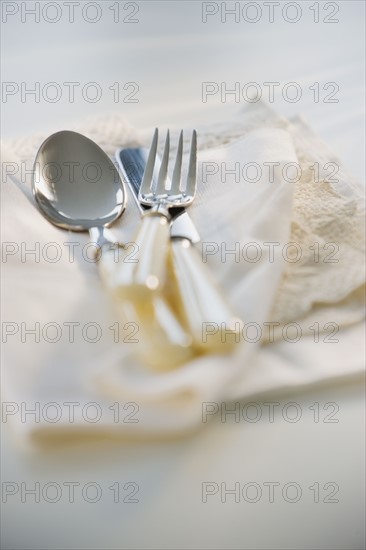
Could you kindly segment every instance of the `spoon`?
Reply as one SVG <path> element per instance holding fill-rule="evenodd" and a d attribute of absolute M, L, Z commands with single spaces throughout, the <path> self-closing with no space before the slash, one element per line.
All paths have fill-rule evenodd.
<path fill-rule="evenodd" d="M 114 243 L 113 237 L 105 228 L 110 226 L 124 211 L 126 204 L 126 191 L 116 168 L 104 151 L 91 140 L 78 133 L 70 131 L 60 131 L 50 136 L 42 143 L 35 160 L 32 185 L 35 199 L 44 216 L 53 224 L 64 229 L 75 231 L 82 231 L 89 230 L 91 238 L 100 247 L 107 243 Z"/>
<path fill-rule="evenodd" d="M 148 366 L 165 370 L 178 365 L 192 356 L 191 340 L 163 298 L 158 296 L 148 303 L 137 300 L 131 300 L 125 287 L 121 284 L 123 273 L 120 268 L 123 261 L 119 252 L 124 252 L 122 244 L 116 243 L 112 232 L 107 228 L 122 215 L 126 205 L 126 191 L 117 169 L 104 151 L 91 140 L 78 133 L 70 131 L 60 131 L 47 138 L 40 147 L 35 160 L 32 184 L 33 194 L 40 210 L 47 220 L 58 227 L 73 231 L 89 231 L 91 241 L 97 245 L 99 253 L 97 257 L 103 282 L 117 299 L 124 316 L 138 324 L 141 344 L 137 350 Z"/>

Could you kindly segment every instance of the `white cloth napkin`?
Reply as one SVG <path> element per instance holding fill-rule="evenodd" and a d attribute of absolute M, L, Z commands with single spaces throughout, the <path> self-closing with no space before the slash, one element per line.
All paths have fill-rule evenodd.
<path fill-rule="evenodd" d="M 205 424 L 208 411 L 215 412 L 220 403 L 251 397 L 269 391 L 297 387 L 360 374 L 363 368 L 361 322 L 364 314 L 359 290 L 364 283 L 361 191 L 322 142 L 314 136 L 301 120 L 286 122 L 261 104 L 248 106 L 238 119 L 199 130 L 200 143 L 197 198 L 189 210 L 202 238 L 201 247 L 213 242 L 218 252 L 207 256 L 207 264 L 214 273 L 229 301 L 247 325 L 242 339 L 233 355 L 202 357 L 167 373 L 148 372 L 133 358 L 133 342 L 128 342 L 129 329 L 119 317 L 99 279 L 97 264 L 84 260 L 82 250 L 89 241 L 88 236 L 57 229 L 44 219 L 36 208 L 30 193 L 30 174 L 22 174 L 33 159 L 42 137 L 5 145 L 3 158 L 13 176 L 5 178 L 2 203 L 3 251 L 3 414 L 22 442 L 45 443 L 58 436 L 101 433 L 150 437 L 182 433 Z M 76 128 L 95 140 L 111 155 L 118 146 L 127 146 L 150 139 L 150 130 L 136 134 L 119 116 Z M 113 228 L 118 239 L 129 242 L 139 222 L 137 207 L 131 199 L 126 212 Z M 240 162 L 240 171 L 251 163 L 261 167 L 262 174 L 254 184 L 228 175 L 225 182 L 222 177 L 222 168 L 233 169 Z M 289 242 L 296 242 L 302 251 L 301 260 L 295 263 L 283 260 L 283 252 Z M 327 181 L 324 165 L 333 162 L 340 166 L 335 183 Z M 293 342 L 294 332 L 282 333 L 288 322 L 296 322 L 301 331 L 300 340 Z M 332 250 L 325 247 L 328 243 L 337 243 L 337 263 L 323 262 Z M 298 182 L 284 181 L 283 166 L 288 166 L 288 178 L 293 178 L 298 165 L 303 174 Z M 336 336 L 338 343 L 326 341 L 334 324 L 341 326 Z M 221 252 L 236 248 L 240 251 L 239 261 L 229 254 L 224 262 Z M 315 182 L 310 167 L 316 161 L 320 167 L 320 182 Z M 267 322 L 277 322 L 271 344 Z M 265 168 L 269 163 L 276 163 L 271 182 Z M 247 261 L 256 249 L 261 253 L 260 261 Z M 70 262 L 70 242 L 75 243 L 75 260 Z M 319 258 L 314 262 L 313 242 L 318 242 Z M 57 252 L 61 257 L 52 263 L 46 260 Z M 214 166 L 219 168 L 212 176 L 206 173 Z M 25 255 L 26 249 L 36 249 L 38 253 Z M 314 323 L 319 323 L 319 333 L 316 339 Z M 40 338 L 25 331 L 34 328 Z"/>

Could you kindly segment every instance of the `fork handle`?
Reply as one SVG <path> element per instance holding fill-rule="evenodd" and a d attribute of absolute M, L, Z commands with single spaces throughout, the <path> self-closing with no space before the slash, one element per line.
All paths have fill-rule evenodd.
<path fill-rule="evenodd" d="M 143 360 L 143 364 L 155 371 L 163 371 L 173 369 L 193 358 L 197 351 L 192 345 L 192 339 L 166 299 L 161 295 L 157 294 L 149 297 L 149 300 L 137 299 L 130 294 L 127 298 L 125 290 L 120 286 L 118 268 L 122 262 L 116 262 L 115 250 L 108 245 L 102 248 L 98 263 L 102 280 L 105 286 L 112 296 L 115 306 L 126 322 L 133 323 L 137 329 L 131 350 Z"/>
<path fill-rule="evenodd" d="M 172 261 L 175 274 L 175 282 L 179 309 L 196 346 L 206 352 L 228 353 L 240 342 L 241 332 L 243 324 L 235 315 L 225 300 L 217 284 L 209 271 L 202 261 L 198 253 L 189 240 L 175 237 L 171 242 Z"/>
<path fill-rule="evenodd" d="M 116 265 L 114 278 L 115 280 L 114 286 L 118 287 L 120 296 L 143 301 L 151 298 L 151 295 L 161 291 L 165 281 L 165 267 L 170 233 L 169 222 L 168 218 L 159 212 L 151 211 L 147 211 L 143 216 L 139 227 L 133 241 L 136 247 L 136 253 L 133 258 L 127 259 Z"/>

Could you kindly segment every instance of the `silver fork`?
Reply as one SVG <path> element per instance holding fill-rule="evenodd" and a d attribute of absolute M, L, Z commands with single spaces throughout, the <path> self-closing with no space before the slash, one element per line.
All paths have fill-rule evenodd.
<path fill-rule="evenodd" d="M 155 129 L 138 198 L 141 203 L 151 207 L 144 215 L 135 240 L 138 247 L 139 261 L 131 270 L 129 284 L 133 283 L 139 297 L 144 299 L 150 294 L 162 289 L 166 278 L 167 270 L 168 245 L 170 240 L 169 225 L 172 218 L 170 208 L 187 208 L 194 200 L 197 182 L 196 174 L 197 168 L 197 137 L 195 129 L 192 134 L 187 179 L 182 185 L 183 130 L 180 134 L 171 184 L 168 175 L 170 140 L 169 130 L 167 133 L 162 161 L 158 175 L 154 174 L 158 140 L 158 129 Z M 169 276 L 175 280 L 170 282 L 170 289 L 174 288 L 173 298 L 175 306 L 191 336 L 195 345 L 205 351 L 226 352 L 239 342 L 242 323 L 233 313 L 223 296 L 212 276 L 192 244 L 192 240 L 185 230 L 171 238 L 171 248 L 173 271 Z"/>
<path fill-rule="evenodd" d="M 169 130 L 166 138 L 163 157 L 157 179 L 153 179 L 158 140 L 158 129 L 156 129 L 153 138 L 139 194 L 139 202 L 152 207 L 145 211 L 141 223 L 133 241 L 136 251 L 136 262 L 124 265 L 120 272 L 120 285 L 128 290 L 128 295 L 139 300 L 145 300 L 163 289 L 166 278 L 166 264 L 170 234 L 171 215 L 169 210 L 173 207 L 186 207 L 193 201 L 196 187 L 196 157 L 197 141 L 195 130 L 192 137 L 190 158 L 187 181 L 184 189 L 180 189 L 183 148 L 183 135 L 181 131 L 171 185 L 168 176 L 168 170 L 170 143 Z"/>

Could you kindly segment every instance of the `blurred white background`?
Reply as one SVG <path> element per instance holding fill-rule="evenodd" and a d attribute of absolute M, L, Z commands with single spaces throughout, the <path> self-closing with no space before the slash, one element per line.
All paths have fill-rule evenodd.
<path fill-rule="evenodd" d="M 363 1 L 319 2 L 254 2 L 243 11 L 248 2 L 238 2 L 238 22 L 227 12 L 235 7 L 235 2 L 212 2 L 205 8 L 200 1 L 97 2 L 98 9 L 83 0 L 74 9 L 74 23 L 69 22 L 71 8 L 61 1 L 43 11 L 48 2 L 40 2 L 40 23 L 35 23 L 35 16 L 25 10 L 35 9 L 32 2 L 3 2 L 2 11 L 2 73 L 2 81 L 18 83 L 19 91 L 2 99 L 2 132 L 4 137 L 65 128 L 70 122 L 91 114 L 119 109 L 134 124 L 144 127 L 157 124 L 188 124 L 211 120 L 218 106 L 224 106 L 227 114 L 240 108 L 231 95 L 223 105 L 219 93 L 202 103 L 202 82 L 226 83 L 229 90 L 238 82 L 241 90 L 247 82 L 277 82 L 273 106 L 286 116 L 302 113 L 314 128 L 342 157 L 347 166 L 361 178 L 363 173 L 364 129 L 364 25 L 365 5 Z M 283 85 L 294 81 L 301 87 L 302 95 L 300 101 L 292 103 L 282 98 Z M 82 91 L 86 84 L 96 82 L 100 88 L 100 101 L 89 102 L 83 98 Z M 40 84 L 41 96 L 38 104 L 30 94 L 22 103 L 21 82 L 29 90 Z M 42 97 L 42 89 L 52 100 L 57 90 L 44 87 L 50 82 L 56 82 L 61 90 L 60 100 L 53 103 Z M 138 99 L 138 103 L 123 102 L 134 88 L 122 89 L 129 82 L 137 83 L 139 90 L 131 99 Z M 81 83 L 75 89 L 75 102 L 69 103 L 67 82 Z M 315 90 L 309 88 L 319 82 L 319 102 L 314 101 Z M 119 98 L 111 88 L 117 81 L 120 88 Z M 204 13 L 218 9 L 217 13 L 206 16 L 207 22 L 203 23 Z M 333 81 L 339 89 L 333 95 L 334 87 L 323 88 Z M 86 89 L 92 100 L 96 91 L 91 87 Z M 263 99 L 267 99 L 268 87 L 263 87 Z M 293 24 L 284 19 L 300 19 Z M 328 95 L 328 100 L 339 100 L 335 103 L 324 102 Z M 272 9 L 274 22 L 269 22 Z M 48 20 L 60 19 L 52 25 Z M 15 15 L 8 14 L 17 7 Z"/>
<path fill-rule="evenodd" d="M 29 456 L 20 452 L 7 429 L 3 430 L 2 479 L 19 483 L 98 483 L 104 491 L 101 500 L 93 504 L 76 497 L 74 504 L 63 498 L 58 503 L 22 503 L 19 495 L 10 497 L 3 507 L 2 534 L 4 549 L 150 548 L 346 549 L 363 548 L 364 495 L 364 411 L 362 387 L 352 382 L 345 387 L 335 386 L 268 399 L 280 403 L 279 407 L 296 400 L 304 414 L 298 423 L 286 422 L 280 415 L 275 422 L 220 422 L 220 417 L 189 439 L 170 442 L 81 444 Z M 278 82 L 280 92 L 287 82 L 296 82 L 304 92 L 296 104 L 284 100 L 278 91 L 272 106 L 287 117 L 301 113 L 342 159 L 352 174 L 364 178 L 364 1 L 298 2 L 302 15 L 297 23 L 285 22 L 282 12 L 286 1 L 276 7 L 274 22 L 270 24 L 268 2 L 254 2 L 263 12 L 257 24 L 228 16 L 225 24 L 220 19 L 221 2 L 211 3 L 220 10 L 202 23 L 202 1 L 95 2 L 87 11 L 89 19 L 101 11 L 100 21 L 91 24 L 80 16 L 87 2 L 80 0 L 75 7 L 75 21 L 70 24 L 66 2 L 51 2 L 60 8 L 49 7 L 48 19 L 61 12 L 61 19 L 53 24 L 25 13 L 25 23 L 21 19 L 22 7 L 33 8 L 35 2 L 2 2 L 2 135 L 4 139 L 60 129 L 93 114 L 114 111 L 123 112 L 133 125 L 141 127 L 156 125 L 192 125 L 234 113 L 240 107 L 231 96 L 222 104 L 219 93 L 202 103 L 202 82 L 226 83 L 228 88 L 250 82 Z M 230 496 L 224 505 L 218 493 L 203 504 L 201 494 L 203 481 L 232 483 L 277 482 L 281 484 L 274 502 L 270 503 L 266 492 L 257 503 L 236 502 Z M 63 92 L 59 102 L 35 101 L 30 95 L 22 102 L 22 84 L 29 90 L 39 82 L 41 92 L 49 82 L 56 82 Z M 132 480 L 140 485 L 138 504 L 114 503 L 110 486 L 117 481 L 123 484 Z M 330 401 L 339 405 L 338 423 L 314 422 L 313 403 L 319 403 L 321 408 Z M 317 481 L 322 488 L 329 481 L 340 487 L 337 503 L 324 503 L 324 489 L 318 504 L 310 487 Z M 298 503 L 287 503 L 280 492 L 287 482 L 297 482 L 304 493 Z M 88 103 L 79 90 L 92 81 L 103 91 L 100 101 Z M 138 84 L 137 104 L 122 101 L 133 88 L 122 89 L 130 81 Z M 336 103 L 324 103 L 324 97 L 334 89 L 323 89 L 329 83 L 337 83 Z M 69 103 L 67 82 L 81 83 L 75 89 L 75 102 Z M 119 81 L 121 95 L 116 103 L 110 86 Z M 320 102 L 315 102 L 311 86 L 320 83 Z M 324 23 L 324 17 L 339 19 L 338 23 Z M 122 22 L 130 13 L 137 23 Z M 120 23 L 113 22 L 118 3 Z M 314 23 L 315 10 L 319 8 L 320 22 Z"/>

